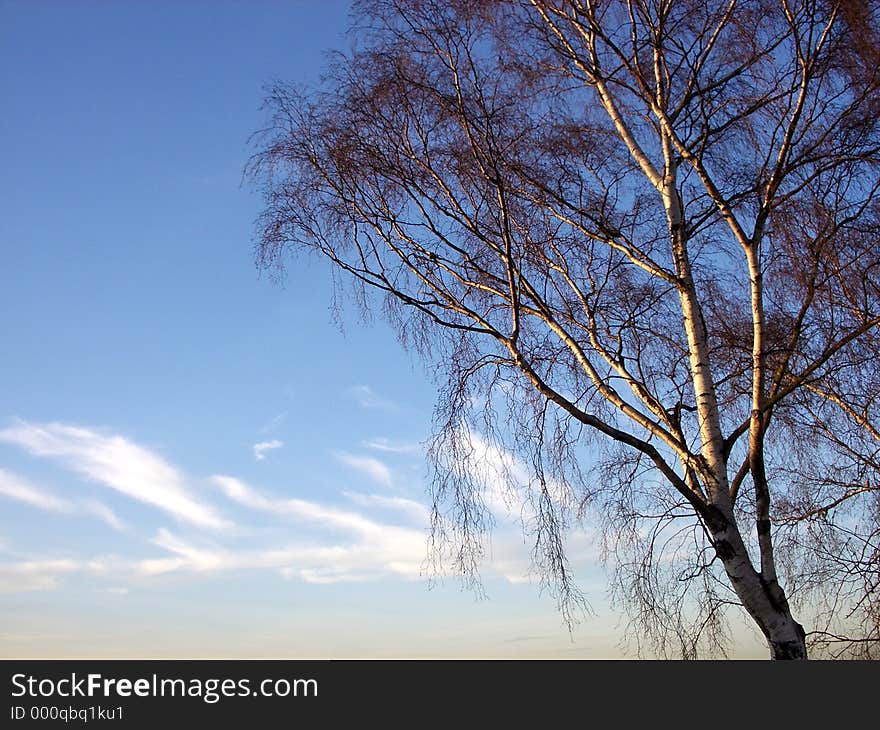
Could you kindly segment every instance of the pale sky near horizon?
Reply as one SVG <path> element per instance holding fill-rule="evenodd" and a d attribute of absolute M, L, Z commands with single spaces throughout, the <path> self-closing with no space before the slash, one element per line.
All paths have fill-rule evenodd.
<path fill-rule="evenodd" d="M 250 135 L 264 123 L 263 86 L 275 79 L 314 84 L 328 49 L 346 47 L 347 4 L 343 2 L 134 2 L 0 1 L 0 152 L 0 334 L 0 656 L 9 657 L 370 657 L 375 656 L 620 657 L 618 616 L 604 599 L 604 578 L 588 531 L 573 537 L 570 554 L 595 613 L 569 634 L 554 603 L 529 575 L 528 546 L 502 509 L 484 574 L 488 599 L 478 600 L 452 577 L 430 588 L 425 575 L 427 487 L 422 443 L 429 435 L 436 387 L 380 320 L 368 327 L 344 314 L 342 331 L 331 321 L 331 275 L 323 262 L 296 260 L 282 286 L 259 274 L 253 261 L 253 230 L 261 201 L 242 179 Z M 735 654 L 764 658 L 766 649 L 746 630 Z M 490 463 L 510 457 L 487 449 Z"/>

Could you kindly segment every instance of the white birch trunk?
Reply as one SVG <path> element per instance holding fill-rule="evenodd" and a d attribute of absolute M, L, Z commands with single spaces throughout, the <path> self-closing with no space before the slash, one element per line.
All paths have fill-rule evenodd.
<path fill-rule="evenodd" d="M 711 518 L 706 520 L 716 552 L 744 608 L 760 627 L 767 641 L 772 659 L 807 659 L 803 627 L 792 617 L 784 592 L 776 580 L 775 565 L 768 565 L 769 581 L 755 569 L 744 543 L 733 512 L 715 387 L 711 371 L 707 334 L 688 256 L 681 201 L 676 186 L 676 167 L 670 140 L 664 135 L 665 168 L 660 190 L 666 211 L 679 284 L 678 288 L 689 352 L 689 358 L 701 437 L 702 477 L 706 479 Z M 772 551 L 762 550 L 763 562 L 772 562 Z"/>

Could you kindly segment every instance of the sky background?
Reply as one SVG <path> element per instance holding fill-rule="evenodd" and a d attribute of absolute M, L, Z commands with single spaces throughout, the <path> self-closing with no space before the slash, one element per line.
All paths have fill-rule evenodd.
<path fill-rule="evenodd" d="M 324 262 L 300 259 L 290 264 L 282 286 L 254 266 L 253 235 L 261 201 L 242 179 L 250 135 L 264 123 L 263 90 L 273 79 L 315 84 L 329 48 L 346 48 L 347 2 L 321 2 L 65 2 L 0 0 L 0 334 L 0 655 L 8 657 L 371 657 L 375 656 L 620 657 L 620 618 L 604 599 L 604 580 L 588 530 L 570 545 L 576 573 L 596 612 L 569 634 L 554 603 L 529 575 L 528 546 L 502 507 L 483 577 L 488 599 L 479 599 L 451 577 L 429 587 L 426 571 L 426 464 L 420 444 L 429 436 L 436 387 L 381 321 L 366 327 L 348 312 L 334 325 L 330 271 Z M 751 631 L 744 630 L 734 655 L 763 658 L 767 652 Z M 510 456 L 487 449 L 489 463 L 504 463 Z M 485 488 L 496 496 L 505 487 L 489 476 Z"/>

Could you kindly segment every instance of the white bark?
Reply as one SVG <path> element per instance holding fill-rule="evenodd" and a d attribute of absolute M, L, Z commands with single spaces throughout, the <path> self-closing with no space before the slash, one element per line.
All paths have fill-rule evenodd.
<path fill-rule="evenodd" d="M 736 593 L 746 610 L 763 631 L 773 659 L 806 659 L 804 629 L 793 619 L 784 593 L 777 582 L 769 533 L 760 535 L 762 572 L 758 574 L 752 563 L 733 514 L 715 386 L 711 371 L 707 334 L 688 255 L 682 203 L 676 185 L 676 164 L 671 139 L 664 134 L 663 147 L 665 163 L 661 193 L 667 217 L 678 279 L 678 285 L 701 436 L 701 451 L 712 519 L 707 520 L 715 548 Z M 753 315 L 755 322 L 755 400 L 759 405 L 763 386 L 763 309 L 761 305 L 760 271 L 753 278 Z"/>
<path fill-rule="evenodd" d="M 708 525 L 712 533 L 716 552 L 721 559 L 732 585 L 744 608 L 760 627 L 767 641 L 773 659 L 807 659 L 804 629 L 792 616 L 783 591 L 775 582 L 769 583 L 754 569 L 736 524 L 720 515 L 717 523 Z"/>
<path fill-rule="evenodd" d="M 668 136 L 663 136 L 663 148 L 665 163 L 664 175 L 660 189 L 667 217 L 676 269 L 677 287 L 682 309 L 684 331 L 687 337 L 690 365 L 698 417 L 701 440 L 701 452 L 705 465 L 703 475 L 706 479 L 710 501 L 724 511 L 728 512 L 730 503 L 726 464 L 723 449 L 724 439 L 722 435 L 714 382 L 711 371 L 706 330 L 688 255 L 683 216 L 683 206 L 676 185 L 677 168 L 671 142 Z"/>

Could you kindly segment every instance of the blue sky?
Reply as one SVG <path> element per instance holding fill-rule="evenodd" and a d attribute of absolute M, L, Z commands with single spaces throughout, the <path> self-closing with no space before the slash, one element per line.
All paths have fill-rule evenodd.
<path fill-rule="evenodd" d="M 435 387 L 380 321 L 368 327 L 345 313 L 342 330 L 332 322 L 330 273 L 322 261 L 296 260 L 282 286 L 261 275 L 253 265 L 253 223 L 260 200 L 241 180 L 250 136 L 265 120 L 260 108 L 264 86 L 275 78 L 313 84 L 318 78 L 326 49 L 346 47 L 347 4 L 342 2 L 0 2 L 0 210 L 0 333 L 0 656 L 617 656 L 617 615 L 603 602 L 603 582 L 589 534 L 575 537 L 571 553 L 597 614 L 569 634 L 552 602 L 529 577 L 528 548 L 502 507 L 485 577 L 489 600 L 478 600 L 451 578 L 430 589 L 424 577 L 426 466 L 420 444 L 429 434 Z M 761 645 L 747 638 L 741 651 L 763 657 Z M 497 497 L 506 486 L 489 477 L 485 488 Z M 510 457 L 487 450 L 490 464 Z"/>

